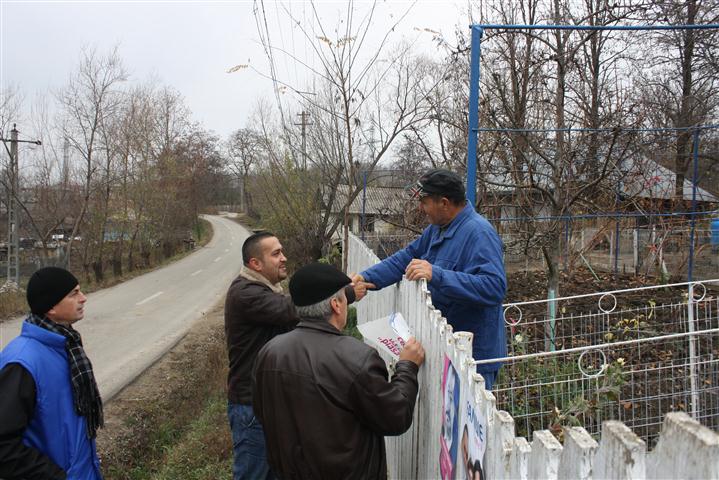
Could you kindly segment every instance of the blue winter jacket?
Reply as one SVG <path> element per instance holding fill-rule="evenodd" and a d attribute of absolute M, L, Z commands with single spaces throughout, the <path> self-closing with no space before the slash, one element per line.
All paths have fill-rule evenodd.
<path fill-rule="evenodd" d="M 473 333 L 473 358 L 478 359 L 497 358 L 507 356 L 506 337 L 502 311 L 502 304 L 506 291 L 506 279 L 503 262 L 503 249 L 501 240 L 493 226 L 468 203 L 442 233 L 438 225 L 431 225 L 424 230 L 422 235 L 405 248 L 361 273 L 366 281 L 374 284 L 380 289 L 400 281 L 405 272 L 406 267 L 412 259 L 423 259 L 432 264 L 432 279 L 428 285 L 433 305 L 440 310 L 455 331 L 468 331 Z M 500 363 L 479 365 L 478 372 L 492 372 L 499 369 Z"/>
<path fill-rule="evenodd" d="M 20 336 L 11 341 L 0 354 L 0 369 L 11 363 L 19 363 L 33 376 L 36 388 L 36 404 L 33 416 L 23 435 L 23 440 L 26 445 L 40 451 L 66 472 L 68 480 L 102 480 L 94 439 L 89 439 L 86 433 L 86 419 L 75 412 L 68 360 L 64 337 L 24 321 Z"/>

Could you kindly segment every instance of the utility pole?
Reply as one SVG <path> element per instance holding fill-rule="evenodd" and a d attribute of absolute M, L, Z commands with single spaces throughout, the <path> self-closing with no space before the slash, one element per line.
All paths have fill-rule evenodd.
<path fill-rule="evenodd" d="M 62 176 L 61 180 L 63 188 L 67 187 L 68 182 L 69 178 L 69 159 L 70 145 L 69 141 L 67 137 L 65 137 L 63 145 L 63 155 Z"/>
<path fill-rule="evenodd" d="M 301 147 L 302 151 L 302 157 L 303 169 L 305 170 L 307 169 L 306 140 L 306 126 L 312 125 L 312 123 L 307 121 L 310 114 L 307 112 L 303 111 L 299 114 L 297 114 L 301 119 L 300 123 L 295 123 L 294 125 L 301 125 L 301 133 L 302 143 Z"/>
<path fill-rule="evenodd" d="M 360 231 L 361 233 L 361 240 L 365 241 L 366 217 L 367 180 L 368 174 L 366 167 L 363 172 L 363 189 L 361 221 Z M 370 147 L 371 155 L 370 164 L 374 164 L 375 156 L 375 145 L 376 141 L 374 137 L 374 125 L 371 123 L 369 135 L 370 137 L 367 142 Z M 373 120 L 373 117 L 370 118 Z"/>
<path fill-rule="evenodd" d="M 10 139 L 0 138 L 4 145 L 10 156 L 9 168 L 7 170 L 8 179 L 7 186 L 8 202 L 7 200 L 8 216 L 8 232 L 7 247 L 8 251 L 7 262 L 7 278 L 6 285 L 12 285 L 19 286 L 19 246 L 18 197 L 20 193 L 19 180 L 18 143 L 32 143 L 37 145 L 41 145 L 40 140 L 36 141 L 18 140 L 18 131 L 15 123 L 10 133 Z M 10 149 L 7 148 L 7 143 L 10 143 Z"/>

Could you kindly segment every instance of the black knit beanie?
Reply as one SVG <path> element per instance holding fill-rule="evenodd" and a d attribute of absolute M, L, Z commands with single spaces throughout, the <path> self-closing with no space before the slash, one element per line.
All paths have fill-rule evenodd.
<path fill-rule="evenodd" d="M 43 315 L 57 304 L 80 283 L 74 275 L 65 269 L 57 267 L 45 267 L 36 271 L 30 278 L 27 288 L 27 301 L 32 313 L 39 315 Z"/>

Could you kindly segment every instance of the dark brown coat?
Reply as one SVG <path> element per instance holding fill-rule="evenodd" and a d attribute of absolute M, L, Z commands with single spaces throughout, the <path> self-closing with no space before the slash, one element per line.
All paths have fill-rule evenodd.
<path fill-rule="evenodd" d="M 228 400 L 232 403 L 251 405 L 252 400 L 251 389 L 251 374 L 253 365 L 258 352 L 269 340 L 280 334 L 290 331 L 298 321 L 294 306 L 289 296 L 274 292 L 268 285 L 248 279 L 241 275 L 233 281 L 227 293 L 225 305 L 225 330 L 229 360 L 228 389 Z"/>
<path fill-rule="evenodd" d="M 253 408 L 265 431 L 268 460 L 273 472 L 283 479 L 387 479 L 384 435 L 400 435 L 411 426 L 418 387 L 417 378 L 418 366 L 410 361 L 398 361 L 393 379 L 388 382 L 388 373 L 384 362 L 375 350 L 356 339 L 345 335 L 324 321 L 303 319 L 293 332 L 275 338 L 260 351 L 253 375 Z"/>

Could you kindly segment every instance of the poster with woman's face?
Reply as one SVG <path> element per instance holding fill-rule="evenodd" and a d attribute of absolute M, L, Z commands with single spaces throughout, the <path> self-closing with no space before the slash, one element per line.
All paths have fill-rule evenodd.
<path fill-rule="evenodd" d="M 445 356 L 444 369 L 442 380 L 443 404 L 443 413 L 440 444 L 441 449 L 440 456 L 440 472 L 443 480 L 449 480 L 454 478 L 455 468 L 457 460 L 458 444 L 460 384 L 458 375 L 449 358 Z"/>
<path fill-rule="evenodd" d="M 483 480 L 482 460 L 486 449 L 486 435 L 487 427 L 485 418 L 482 412 L 474 408 L 471 402 L 467 401 L 465 405 L 462 422 L 462 431 L 460 439 L 460 455 L 456 478 L 458 480 Z"/>

